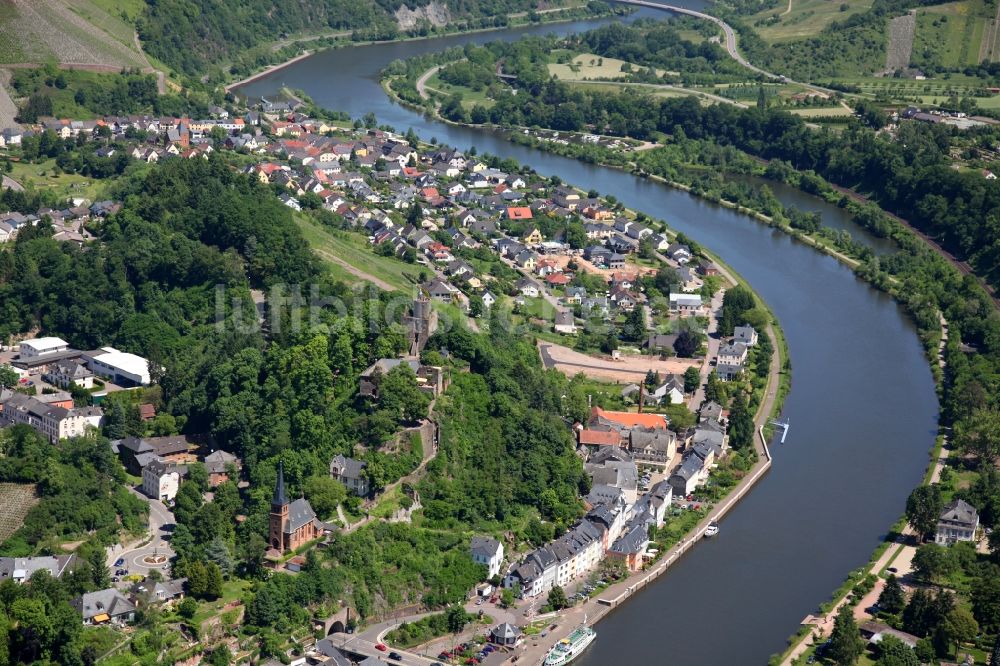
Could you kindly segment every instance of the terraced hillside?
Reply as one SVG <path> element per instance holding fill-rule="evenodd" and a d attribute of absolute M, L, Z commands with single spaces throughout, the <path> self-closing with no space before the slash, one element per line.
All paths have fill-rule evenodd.
<path fill-rule="evenodd" d="M 0 514 L 0 542 L 4 541 L 22 526 L 24 520 L 30 510 L 38 501 L 33 484 L 0 483 L 0 507 L 4 507 Z"/>
<path fill-rule="evenodd" d="M 133 28 L 114 8 L 114 4 L 95 0 L 0 0 L 0 64 L 55 62 L 100 70 L 113 70 L 129 67 L 147 67 L 149 63 L 137 47 Z"/>

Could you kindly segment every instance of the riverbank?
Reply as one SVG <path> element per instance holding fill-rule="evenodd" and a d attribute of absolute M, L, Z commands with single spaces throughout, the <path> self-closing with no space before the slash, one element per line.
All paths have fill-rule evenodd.
<path fill-rule="evenodd" d="M 775 352 L 772 356 L 764 398 L 758 408 L 755 421 L 756 436 L 753 441 L 759 458 L 745 477 L 688 532 L 678 543 L 640 574 L 631 576 L 609 587 L 598 597 L 552 616 L 557 625 L 543 640 L 530 637 L 502 663 L 506 664 L 521 663 L 539 664 L 551 648 L 585 621 L 591 626 L 596 625 L 631 598 L 665 573 L 704 538 L 706 528 L 713 522 L 719 522 L 739 503 L 772 467 L 772 458 L 764 433 L 764 427 L 774 412 L 779 411 L 783 397 L 778 387 L 783 361 L 774 328 L 769 325 L 765 333 L 770 337 Z"/>
<path fill-rule="evenodd" d="M 583 19 L 598 18 L 621 15 L 621 11 L 612 6 L 608 12 L 592 13 L 583 5 L 543 10 L 536 13 L 542 18 L 537 22 L 530 21 L 502 26 L 449 31 L 421 36 L 412 36 L 389 40 L 377 40 L 341 41 L 342 36 L 351 34 L 340 31 L 294 41 L 302 44 L 328 39 L 334 41 L 318 48 L 307 49 L 302 53 L 283 61 L 266 67 L 260 71 L 233 82 L 224 85 L 224 91 L 228 93 L 282 70 L 321 51 L 343 48 L 349 46 L 366 46 L 424 41 L 457 35 L 466 35 L 505 31 L 509 29 L 539 24 L 543 25 L 565 23 Z M 510 18 L 523 18 L 528 14 L 516 14 Z"/>
<path fill-rule="evenodd" d="M 943 331 L 931 331 L 921 319 L 921 312 L 915 308 L 902 288 L 907 273 L 894 274 L 871 271 L 871 264 L 879 265 L 877 260 L 860 259 L 834 247 L 831 239 L 801 231 L 760 212 L 734 202 L 702 196 L 691 187 L 654 174 L 638 173 L 634 163 L 623 165 L 598 162 L 603 167 L 613 166 L 620 170 L 694 194 L 712 202 L 748 215 L 760 222 L 779 229 L 788 235 L 836 259 L 870 284 L 890 295 L 903 306 L 916 324 L 921 328 L 926 360 L 931 361 L 930 366 L 939 389 L 943 395 L 947 391 L 942 370 L 944 362 Z M 828 633 L 832 618 L 840 607 L 847 603 L 855 605 L 866 599 L 868 595 L 851 594 L 870 584 L 872 577 L 878 580 L 886 567 L 911 545 L 899 542 L 906 537 L 902 526 L 898 520 L 886 540 L 880 543 L 866 565 L 856 568 L 828 602 L 822 604 L 819 613 L 807 616 L 802 626 L 790 640 L 791 646 L 782 654 L 775 657 L 772 663 L 792 664 L 811 647 L 810 637 L 817 631 Z M 914 249 L 914 242 L 899 241 L 909 236 L 915 236 L 914 241 L 925 241 L 905 224 L 901 230 L 890 230 L 889 237 L 906 253 L 919 258 L 926 254 Z M 862 210 L 858 204 L 875 206 L 864 198 L 850 197 L 854 203 L 835 202 L 857 215 Z M 968 275 L 950 258 L 935 250 L 935 254 L 949 262 L 946 269 Z M 924 479 L 931 479 L 940 465 L 932 459 Z M 935 302 L 936 307 L 943 309 L 948 308 L 948 300 Z M 531 146 L 545 151 L 547 146 L 532 141 Z M 847 243 L 851 251 L 857 252 L 857 246 Z M 831 192 L 826 192 L 828 202 L 835 196 Z M 507 138 L 522 136 L 514 132 Z M 552 150 L 558 154 L 565 156 L 563 152 Z"/>

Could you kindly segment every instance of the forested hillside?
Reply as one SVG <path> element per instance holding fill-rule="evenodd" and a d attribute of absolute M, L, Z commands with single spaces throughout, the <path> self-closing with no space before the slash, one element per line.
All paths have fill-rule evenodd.
<path fill-rule="evenodd" d="M 302 0 L 298 2 L 281 2 L 274 0 L 159 0 L 150 3 L 138 22 L 138 29 L 145 51 L 187 75 L 199 74 L 211 65 L 228 62 L 238 55 L 243 59 L 254 56 L 248 50 L 291 33 L 307 30 L 311 32 L 334 31 L 356 31 L 361 38 L 394 39 L 402 33 L 394 13 L 405 5 L 410 8 L 426 7 L 433 0 L 420 0 L 405 3 L 401 0 L 376 0 L 372 2 L 358 2 L 351 0 Z M 437 4 L 447 9 L 437 14 L 448 16 L 449 22 L 464 23 L 470 27 L 491 27 L 495 16 L 503 25 L 510 13 L 527 11 L 536 6 L 537 0 L 448 0 Z"/>

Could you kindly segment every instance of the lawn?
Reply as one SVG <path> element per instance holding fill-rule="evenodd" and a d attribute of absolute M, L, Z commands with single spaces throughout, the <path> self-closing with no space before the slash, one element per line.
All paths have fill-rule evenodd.
<path fill-rule="evenodd" d="M 92 202 L 100 199 L 105 187 L 101 181 L 78 174 L 66 173 L 56 170 L 54 158 L 37 163 L 20 162 L 12 164 L 13 169 L 9 176 L 26 186 L 30 185 L 39 190 L 45 189 L 55 191 L 61 196 L 69 198 L 82 197 Z"/>
<path fill-rule="evenodd" d="M 575 56 L 571 62 L 566 64 L 556 63 L 549 63 L 548 68 L 550 74 L 561 80 L 619 79 L 626 75 L 621 69 L 626 64 L 635 69 L 641 69 L 641 66 L 633 65 L 622 60 L 586 53 Z M 670 74 L 679 75 L 675 72 L 660 69 L 655 69 L 657 75 Z"/>
<path fill-rule="evenodd" d="M 199 608 L 192 621 L 195 627 L 219 614 L 228 603 L 240 600 L 244 592 L 252 585 L 247 581 L 235 579 L 223 582 L 222 595 L 218 600 L 210 602 L 203 602 L 199 604 Z"/>
<path fill-rule="evenodd" d="M 836 2 L 832 0 L 791 0 L 791 12 L 786 14 L 789 4 L 782 1 L 777 8 L 767 10 L 754 15 L 749 20 L 763 39 L 770 42 L 787 41 L 815 36 L 834 21 L 842 21 L 852 15 L 869 9 L 873 4 L 872 0 L 848 0 L 844 2 Z"/>
<path fill-rule="evenodd" d="M 419 265 L 406 263 L 400 260 L 375 254 L 365 238 L 356 233 L 333 230 L 323 226 L 304 214 L 296 214 L 294 217 L 305 238 L 319 255 L 326 260 L 332 274 L 335 278 L 354 283 L 363 279 L 342 265 L 337 263 L 336 258 L 346 263 L 356 270 L 381 280 L 399 290 L 407 290 L 419 281 L 419 276 L 423 269 Z"/>
<path fill-rule="evenodd" d="M 494 102 L 488 95 L 487 89 L 477 90 L 464 86 L 458 86 L 450 84 L 440 79 L 437 72 L 426 81 L 426 89 L 445 95 L 449 95 L 456 93 L 461 94 L 463 107 L 468 109 L 478 104 L 488 108 L 492 106 Z"/>

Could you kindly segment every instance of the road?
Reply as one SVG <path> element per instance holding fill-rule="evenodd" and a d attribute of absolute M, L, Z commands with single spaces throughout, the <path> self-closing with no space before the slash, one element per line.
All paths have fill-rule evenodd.
<path fill-rule="evenodd" d="M 160 501 L 151 499 L 133 489 L 129 490 L 147 502 L 149 506 L 148 542 L 144 545 L 133 547 L 117 545 L 108 550 L 107 565 L 115 570 L 114 563 L 120 558 L 125 560 L 124 568 L 128 569 L 129 573 L 144 575 L 155 568 L 166 574 L 170 560 L 174 554 L 168 542 L 175 526 L 175 520 L 171 511 Z M 146 557 L 166 558 L 159 564 L 147 562 Z"/>
<path fill-rule="evenodd" d="M 663 10 L 696 17 L 716 23 L 723 30 L 726 40 L 725 47 L 730 56 L 745 68 L 772 79 L 780 79 L 780 76 L 757 67 L 745 59 L 739 52 L 737 45 L 737 37 L 734 29 L 721 19 L 705 13 L 683 7 L 644 0 L 614 0 L 621 4 L 625 4 Z"/>
<path fill-rule="evenodd" d="M 710 312 L 708 326 L 706 330 L 707 338 L 707 351 L 700 372 L 700 384 L 687 404 L 691 410 L 696 412 L 704 401 L 705 397 L 705 389 L 709 375 L 712 370 L 711 359 L 717 358 L 721 342 L 717 333 L 718 329 L 718 323 L 722 313 L 722 305 L 725 289 L 721 289 L 713 295 L 709 308 Z"/>
<path fill-rule="evenodd" d="M 795 81 L 784 76 L 767 71 L 752 64 L 741 55 L 738 49 L 737 36 L 734 29 L 721 19 L 712 15 L 683 7 L 644 0 L 615 0 L 617 3 L 663 10 L 707 20 L 717 24 L 723 31 L 725 35 L 725 47 L 728 54 L 737 62 L 744 67 L 767 78 L 788 83 L 796 83 L 812 90 L 826 94 L 832 94 L 833 90 L 801 81 Z"/>
<path fill-rule="evenodd" d="M 426 91 L 426 82 L 439 71 L 442 66 L 438 65 L 428 70 L 418 78 L 415 84 L 415 88 L 422 99 L 426 99 L 429 97 Z"/>

